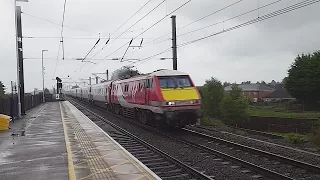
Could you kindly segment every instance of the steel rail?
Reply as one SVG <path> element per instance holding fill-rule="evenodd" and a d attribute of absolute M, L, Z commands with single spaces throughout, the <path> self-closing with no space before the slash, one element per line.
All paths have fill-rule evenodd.
<path fill-rule="evenodd" d="M 214 180 L 211 177 L 206 175 L 199 171 L 184 163 L 180 161 L 168 154 L 164 152 L 145 141 L 133 134 L 124 129 L 117 125 L 109 121 L 105 118 L 96 113 L 85 107 L 73 100 L 67 99 L 70 101 L 84 109 L 88 112 L 92 114 L 94 116 L 103 121 L 115 129 L 123 133 L 137 141 L 147 147 L 153 150 L 172 161 L 173 162 L 183 168 L 188 172 L 194 176 L 204 180 Z"/>
<path fill-rule="evenodd" d="M 190 141 L 174 137 L 164 133 L 155 128 L 146 125 L 133 121 L 129 121 L 128 119 L 105 110 L 99 107 L 99 110 L 110 114 L 115 117 L 123 119 L 148 130 L 151 131 L 155 132 L 165 137 L 191 146 L 196 148 L 201 149 L 211 154 L 219 156 L 219 157 L 227 159 L 231 161 L 236 162 L 243 165 L 250 169 L 267 176 L 268 177 L 278 179 L 294 180 L 295 179 L 285 175 L 284 175 L 274 171 L 252 163 L 222 152 L 216 150 L 205 146 L 203 145 L 197 144 Z M 183 164 L 181 161 L 177 160 L 178 162 Z M 166 153 L 160 150 L 159 150 L 160 152 L 164 153 Z M 155 148 L 154 146 L 150 145 L 150 146 Z M 174 158 L 169 155 L 170 157 L 174 159 Z M 136 136 L 132 134 L 135 138 Z M 192 168 L 193 170 L 198 171 L 196 170 Z"/>
<path fill-rule="evenodd" d="M 246 151 L 252 152 L 260 154 L 264 156 L 267 156 L 271 158 L 276 159 L 281 162 L 295 166 L 303 169 L 317 173 L 320 173 L 320 167 L 304 162 L 286 157 L 276 154 L 258 149 L 244 145 L 240 144 L 230 141 L 216 137 L 206 134 L 192 130 L 186 128 L 182 128 L 182 130 L 205 138 L 217 141 L 242 149 Z"/>

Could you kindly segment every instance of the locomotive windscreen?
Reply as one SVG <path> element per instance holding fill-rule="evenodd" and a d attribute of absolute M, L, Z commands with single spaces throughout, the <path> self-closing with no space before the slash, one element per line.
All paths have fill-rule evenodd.
<path fill-rule="evenodd" d="M 190 82 L 189 76 L 170 76 L 166 77 L 158 77 L 160 86 L 162 88 L 173 88 L 182 87 L 180 88 L 188 87 L 192 87 L 191 80 Z"/>

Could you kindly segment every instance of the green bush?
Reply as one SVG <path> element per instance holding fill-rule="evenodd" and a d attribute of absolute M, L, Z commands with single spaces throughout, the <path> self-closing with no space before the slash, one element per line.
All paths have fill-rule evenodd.
<path fill-rule="evenodd" d="M 213 119 L 209 117 L 204 117 L 200 119 L 200 125 L 203 126 L 224 126 L 224 124 L 221 120 L 217 119 Z"/>
<path fill-rule="evenodd" d="M 290 142 L 294 144 L 300 144 L 304 142 L 304 136 L 296 133 L 290 133 L 286 135 L 285 134 L 285 138 Z"/>
<path fill-rule="evenodd" d="M 209 79 L 211 80 L 206 80 L 206 82 L 204 86 L 202 86 L 200 90 L 202 95 L 202 108 L 205 115 L 206 116 L 213 118 L 219 118 L 221 114 L 219 105 L 223 97 L 224 93 L 224 89 L 220 81 L 214 78 Z"/>
<path fill-rule="evenodd" d="M 242 90 L 237 87 L 235 85 L 229 93 L 225 93 L 224 98 L 223 97 L 221 104 L 220 102 L 221 112 L 222 116 L 225 123 L 231 125 L 235 126 L 241 123 L 242 123 L 248 119 L 248 112 L 249 102 L 247 98 L 242 95 L 241 91 Z"/>

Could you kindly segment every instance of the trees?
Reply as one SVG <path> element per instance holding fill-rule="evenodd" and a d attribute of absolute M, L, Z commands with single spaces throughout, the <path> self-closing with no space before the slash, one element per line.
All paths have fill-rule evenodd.
<path fill-rule="evenodd" d="M 318 104 L 320 100 L 320 61 L 320 51 L 313 52 L 315 53 L 304 55 L 306 54 L 298 55 L 288 71 L 288 77 L 284 78 L 285 87 L 290 94 L 302 102 L 305 110 L 316 110 Z"/>
<path fill-rule="evenodd" d="M 245 81 L 240 84 L 251 84 L 251 81 Z"/>
<path fill-rule="evenodd" d="M 248 110 L 249 102 L 247 98 L 242 95 L 242 91 L 238 86 L 234 85 L 229 93 L 225 93 L 225 94 L 220 104 L 221 110 L 221 116 L 222 116 L 225 123 L 232 125 L 236 125 L 248 119 Z"/>
<path fill-rule="evenodd" d="M 223 85 L 223 87 L 227 87 L 228 86 L 232 84 L 229 82 L 224 82 Z"/>
<path fill-rule="evenodd" d="M 119 69 L 113 72 L 111 78 L 113 80 L 119 79 L 120 78 L 131 77 L 136 76 L 141 74 L 138 70 L 134 70 L 129 68 L 122 68 L 120 69 Z"/>
<path fill-rule="evenodd" d="M 0 97 L 4 97 L 5 93 L 5 88 L 4 84 L 0 81 Z"/>
<path fill-rule="evenodd" d="M 45 88 L 44 93 L 46 94 L 50 94 L 50 93 L 49 89 Z"/>
<path fill-rule="evenodd" d="M 206 80 L 206 83 L 202 86 L 200 90 L 202 95 L 203 100 L 202 103 L 202 108 L 206 117 L 207 116 L 214 118 L 220 117 L 220 109 L 219 105 L 223 97 L 224 93 L 224 89 L 220 81 L 212 77 L 210 80 Z"/>

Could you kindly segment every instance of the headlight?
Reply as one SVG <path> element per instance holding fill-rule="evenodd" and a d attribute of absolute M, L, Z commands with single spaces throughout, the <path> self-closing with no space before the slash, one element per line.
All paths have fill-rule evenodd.
<path fill-rule="evenodd" d="M 166 105 L 175 105 L 177 103 L 173 102 L 166 102 Z"/>
<path fill-rule="evenodd" d="M 162 105 L 168 106 L 183 105 L 197 104 L 201 104 L 201 100 L 185 100 L 183 101 L 172 101 L 162 102 Z"/>
<path fill-rule="evenodd" d="M 190 104 L 201 104 L 201 100 L 192 100 L 191 99 Z"/>

